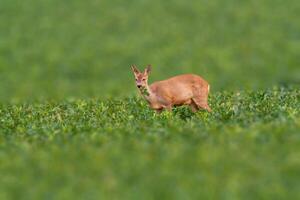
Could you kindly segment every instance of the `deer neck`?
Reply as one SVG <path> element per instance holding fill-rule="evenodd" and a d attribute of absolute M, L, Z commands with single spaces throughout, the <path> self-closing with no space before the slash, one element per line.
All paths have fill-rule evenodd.
<path fill-rule="evenodd" d="M 153 101 L 153 99 L 155 96 L 151 90 L 149 86 L 150 85 L 146 85 L 146 87 L 141 88 L 140 91 L 141 95 L 149 102 Z"/>

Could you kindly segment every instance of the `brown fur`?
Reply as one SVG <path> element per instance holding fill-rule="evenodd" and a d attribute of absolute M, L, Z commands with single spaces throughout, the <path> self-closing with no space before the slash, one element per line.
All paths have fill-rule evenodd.
<path fill-rule="evenodd" d="M 204 79 L 197 75 L 191 74 L 186 74 L 173 77 L 166 80 L 155 82 L 149 86 L 148 83 L 148 76 L 151 70 L 150 64 L 142 74 L 135 66 L 131 66 L 133 71 L 136 79 L 136 83 L 142 95 L 147 101 L 152 109 L 154 109 L 159 112 L 164 109 L 171 110 L 173 106 L 189 105 L 194 113 L 200 109 L 204 109 L 210 112 L 211 110 L 208 104 L 209 84 Z"/>

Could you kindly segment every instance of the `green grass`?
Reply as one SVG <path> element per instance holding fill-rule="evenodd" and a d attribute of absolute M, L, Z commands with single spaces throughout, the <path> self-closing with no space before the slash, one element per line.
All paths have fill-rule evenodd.
<path fill-rule="evenodd" d="M 127 98 L 119 100 L 76 100 L 12 104 L 1 104 L 0 109 L 1 118 L 0 127 L 0 199 L 7 199 L 174 199 L 295 199 L 300 197 L 300 153 L 299 149 L 300 141 L 300 93 L 299 89 L 287 89 L 275 88 L 271 90 L 240 92 L 226 92 L 216 93 L 210 96 L 210 104 L 213 109 L 213 113 L 201 112 L 194 114 L 186 107 L 177 108 L 171 112 L 165 112 L 159 115 L 149 109 L 145 102 L 135 98 Z"/>

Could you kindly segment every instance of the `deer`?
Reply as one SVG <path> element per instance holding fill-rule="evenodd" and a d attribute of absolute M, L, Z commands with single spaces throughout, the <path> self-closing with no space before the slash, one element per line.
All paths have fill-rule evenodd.
<path fill-rule="evenodd" d="M 151 108 L 160 113 L 164 110 L 171 111 L 173 107 L 187 105 L 191 108 L 192 112 L 196 112 L 201 109 L 211 112 L 211 109 L 208 104 L 208 96 L 210 88 L 208 82 L 201 77 L 197 75 L 193 74 L 188 74 L 178 75 L 165 80 L 155 82 L 148 86 L 148 78 L 152 68 L 151 65 L 147 65 L 147 66 L 143 72 L 140 72 L 136 65 L 131 65 L 132 70 L 135 78 L 135 82 L 138 89 L 141 95 L 148 103 Z"/>

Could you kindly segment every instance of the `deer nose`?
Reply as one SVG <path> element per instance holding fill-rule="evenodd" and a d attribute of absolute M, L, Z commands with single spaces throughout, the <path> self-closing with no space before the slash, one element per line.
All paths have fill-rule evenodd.
<path fill-rule="evenodd" d="M 138 88 L 141 88 L 141 85 L 137 85 Z"/>

